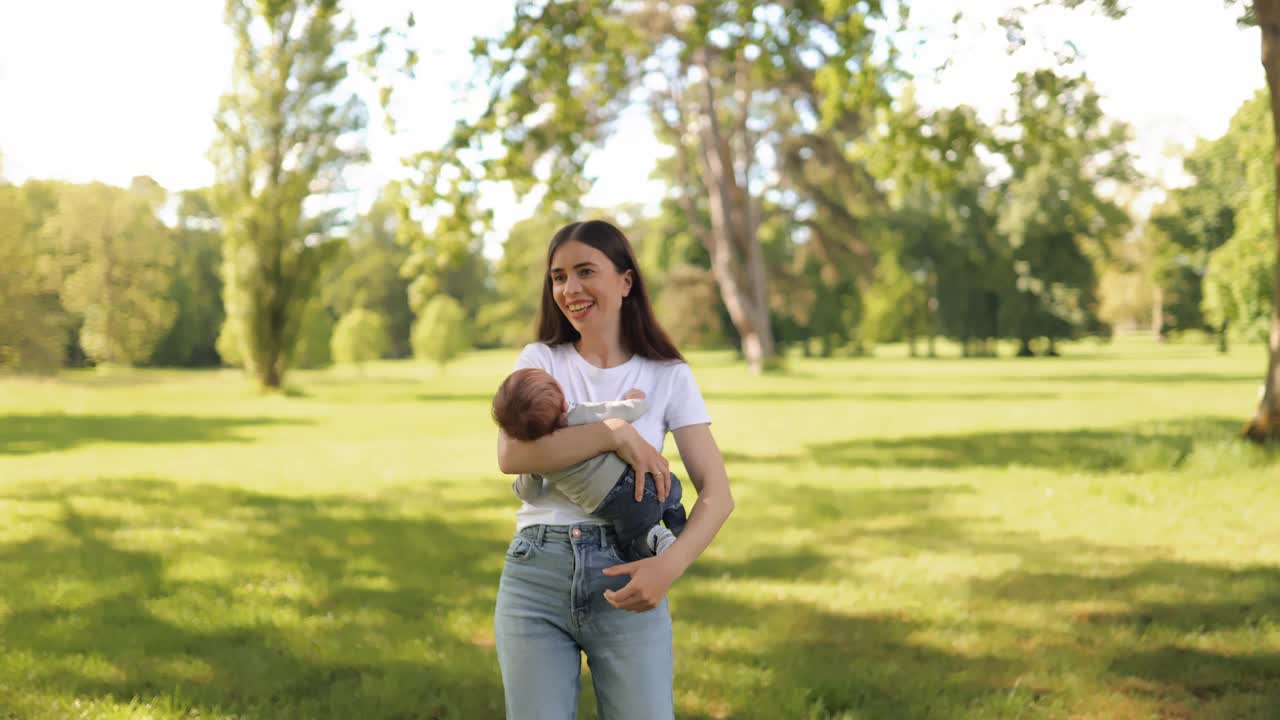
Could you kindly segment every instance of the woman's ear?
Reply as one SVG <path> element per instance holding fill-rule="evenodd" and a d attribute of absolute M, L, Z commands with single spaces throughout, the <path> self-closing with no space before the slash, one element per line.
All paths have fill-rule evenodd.
<path fill-rule="evenodd" d="M 622 296 L 624 299 L 628 297 L 632 287 L 633 281 L 633 271 L 628 268 L 623 275 L 623 289 Z"/>

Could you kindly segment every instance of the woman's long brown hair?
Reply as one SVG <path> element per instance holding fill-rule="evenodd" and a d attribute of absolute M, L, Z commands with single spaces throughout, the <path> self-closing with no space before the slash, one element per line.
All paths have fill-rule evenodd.
<path fill-rule="evenodd" d="M 622 301 L 620 325 L 623 345 L 628 351 L 650 359 L 684 361 L 683 357 L 654 316 L 643 279 L 630 243 L 618 228 L 603 220 L 571 223 L 562 228 L 554 235 L 548 248 L 538 326 L 538 341 L 551 345 L 577 341 L 581 336 L 555 302 L 550 274 L 550 264 L 556 251 L 567 242 L 580 242 L 600 251 L 608 257 L 618 273 L 632 272 L 632 285 L 629 293 Z"/>

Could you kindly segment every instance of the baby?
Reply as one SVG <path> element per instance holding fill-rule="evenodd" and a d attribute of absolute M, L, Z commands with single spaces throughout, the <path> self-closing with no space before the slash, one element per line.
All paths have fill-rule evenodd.
<path fill-rule="evenodd" d="M 542 493 L 544 478 L 571 501 L 590 514 L 612 523 L 623 558 L 628 561 L 656 555 L 667 549 L 683 529 L 687 519 L 681 500 L 682 491 L 679 479 L 672 473 L 670 491 L 665 502 L 660 502 L 651 476 L 646 474 L 643 501 L 634 500 L 634 469 L 614 453 L 603 453 L 564 469 L 542 475 L 521 474 L 513 484 L 513 490 L 523 500 L 532 500 Z M 557 381 L 544 370 L 529 368 L 515 371 L 503 381 L 494 398 L 492 411 L 494 420 L 508 436 L 524 441 L 531 441 L 569 425 L 580 425 L 612 418 L 634 422 L 646 412 L 648 405 L 641 390 L 630 390 L 621 401 L 578 404 L 570 408 Z"/>

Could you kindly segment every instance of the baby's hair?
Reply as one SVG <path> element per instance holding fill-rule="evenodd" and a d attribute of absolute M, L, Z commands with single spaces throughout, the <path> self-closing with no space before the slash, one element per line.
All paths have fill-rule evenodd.
<path fill-rule="evenodd" d="M 513 438 L 524 441 L 532 441 L 551 433 L 560 426 L 563 411 L 564 397 L 561 388 L 552 376 L 540 369 L 526 368 L 514 372 L 503 381 L 494 397 L 492 408 L 493 419 L 506 434 Z"/>

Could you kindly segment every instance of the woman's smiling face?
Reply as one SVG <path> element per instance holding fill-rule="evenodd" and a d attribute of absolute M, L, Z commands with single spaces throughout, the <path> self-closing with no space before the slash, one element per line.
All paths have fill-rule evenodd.
<path fill-rule="evenodd" d="M 554 299 L 561 311 L 580 334 L 595 334 L 616 326 L 620 317 L 623 298 L 630 292 L 632 280 L 630 269 L 620 274 L 604 253 L 582 242 L 570 241 L 558 248 L 551 259 L 549 271 Z"/>

